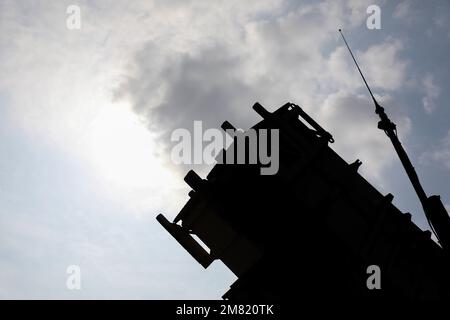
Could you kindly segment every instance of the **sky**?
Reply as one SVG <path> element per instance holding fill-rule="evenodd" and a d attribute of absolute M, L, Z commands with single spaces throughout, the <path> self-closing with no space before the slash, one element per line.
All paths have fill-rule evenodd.
<path fill-rule="evenodd" d="M 272 111 L 289 101 L 299 105 L 336 138 L 332 148 L 349 163 L 359 158 L 363 162 L 360 173 L 384 194 L 392 193 L 398 209 L 412 214 L 414 222 L 423 229 L 427 228 L 421 208 L 387 137 L 376 128 L 377 118 L 368 95 L 337 30 L 342 28 L 377 98 L 398 127 L 398 134 L 410 157 L 428 194 L 439 194 L 446 205 L 450 205 L 450 111 L 449 107 L 450 5 L 447 1 L 358 1 L 354 0 L 310 1 L 271 0 L 187 1 L 176 0 L 152 1 L 18 1 L 0 0 L 0 299 L 219 299 L 236 277 L 220 262 L 214 262 L 206 271 L 155 221 L 158 212 L 172 219 L 188 199 L 183 177 L 192 166 L 172 164 L 170 160 L 171 134 L 177 128 L 192 129 L 194 120 L 203 121 L 203 128 L 217 128 L 226 119 L 239 128 L 247 129 L 260 120 L 251 107 L 256 100 Z M 69 265 L 78 265 L 81 271 L 81 290 L 70 290 L 66 285 Z M 368 29 L 369 5 L 380 7 L 381 29 Z M 67 8 L 73 4 L 80 9 L 80 29 L 69 29 Z M 205 176 L 211 166 L 196 166 L 200 175 Z"/>

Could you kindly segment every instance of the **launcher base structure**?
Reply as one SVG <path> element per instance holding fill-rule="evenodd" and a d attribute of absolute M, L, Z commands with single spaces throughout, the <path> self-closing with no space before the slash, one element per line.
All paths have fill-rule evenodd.
<path fill-rule="evenodd" d="M 189 200 L 171 223 L 161 213 L 156 220 L 206 269 L 214 260 L 221 260 L 238 278 L 221 298 L 232 301 L 261 300 L 278 301 L 297 293 L 308 299 L 340 299 L 360 297 L 424 299 L 450 299 L 450 266 L 447 254 L 431 237 L 431 233 L 420 229 L 411 220 L 411 214 L 403 213 L 392 204 L 393 195 L 383 195 L 358 173 L 360 161 L 349 164 L 330 148 L 329 143 L 334 141 L 331 135 L 323 129 L 297 105 L 288 103 L 271 113 L 257 102 L 252 108 L 264 118 L 252 128 L 257 129 L 279 129 L 279 171 L 274 175 L 260 175 L 261 164 L 216 164 L 204 180 L 191 170 L 184 179 L 192 189 Z M 375 265 L 379 269 L 380 289 L 369 286 L 371 274 L 367 272 Z M 194 234 L 210 249 L 208 251 L 194 239 Z M 231 127 L 226 121 L 222 128 Z M 234 147 L 234 142 L 224 153 Z"/>

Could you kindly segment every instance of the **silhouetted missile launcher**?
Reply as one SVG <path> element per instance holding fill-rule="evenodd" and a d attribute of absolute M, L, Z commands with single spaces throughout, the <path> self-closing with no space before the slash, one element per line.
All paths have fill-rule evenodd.
<path fill-rule="evenodd" d="M 238 278 L 222 298 L 233 300 L 258 299 L 278 300 L 293 291 L 303 291 L 302 297 L 311 298 L 381 297 L 428 298 L 449 298 L 450 284 L 448 259 L 442 248 L 431 239 L 431 233 L 420 229 L 411 220 L 411 214 L 400 212 L 392 203 L 393 196 L 381 194 L 357 172 L 361 162 L 347 163 L 328 146 L 334 139 L 298 106 L 288 103 L 271 114 L 257 103 L 252 107 L 264 118 L 253 129 L 279 129 L 279 150 L 269 150 L 279 153 L 279 171 L 273 175 L 261 175 L 262 164 L 216 164 L 204 180 L 191 170 L 184 179 L 193 190 L 189 193 L 190 199 L 171 223 L 161 214 L 156 218 L 178 242 L 206 269 L 214 260 L 221 260 Z M 368 286 L 368 266 L 379 266 L 381 290 Z M 209 249 L 205 249 L 192 235 L 197 236 Z M 234 128 L 226 121 L 221 128 L 227 129 Z M 236 141 L 222 155 L 235 147 Z"/>

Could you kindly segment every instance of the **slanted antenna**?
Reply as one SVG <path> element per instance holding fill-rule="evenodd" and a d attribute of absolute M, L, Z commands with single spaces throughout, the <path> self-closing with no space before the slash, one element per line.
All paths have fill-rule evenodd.
<path fill-rule="evenodd" d="M 367 82 L 352 52 L 343 34 L 341 29 L 339 29 L 339 33 L 340 33 L 346 45 L 347 49 L 348 49 L 355 64 L 366 86 L 376 106 L 378 105 L 378 104 Z"/>
<path fill-rule="evenodd" d="M 379 105 L 372 92 L 348 44 L 343 34 L 341 29 L 338 29 L 354 62 L 366 86 L 375 105 L 375 113 L 379 115 L 380 119 L 378 123 L 378 128 L 384 131 L 391 141 L 409 178 L 422 205 L 426 217 L 431 229 L 441 245 L 446 251 L 450 253 L 450 218 L 439 196 L 427 196 L 420 182 L 416 172 L 410 160 L 397 135 L 396 125 L 390 120 L 384 110 L 384 108 Z"/>

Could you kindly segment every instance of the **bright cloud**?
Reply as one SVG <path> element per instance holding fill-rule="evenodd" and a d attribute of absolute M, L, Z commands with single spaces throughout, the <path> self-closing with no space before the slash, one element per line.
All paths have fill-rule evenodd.
<path fill-rule="evenodd" d="M 427 162 L 432 161 L 440 164 L 444 166 L 449 169 L 450 169 L 450 130 L 449 130 L 444 138 L 442 138 L 439 144 L 431 150 L 426 153 L 422 154 L 421 158 L 422 162 Z"/>
<path fill-rule="evenodd" d="M 425 95 L 422 99 L 423 108 L 427 114 L 431 113 L 435 110 L 436 106 L 436 100 L 439 96 L 441 91 L 439 86 L 435 84 L 433 77 L 431 74 L 427 74 L 422 80 L 423 90 L 425 91 Z"/>

